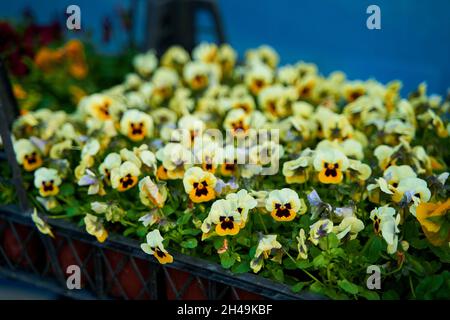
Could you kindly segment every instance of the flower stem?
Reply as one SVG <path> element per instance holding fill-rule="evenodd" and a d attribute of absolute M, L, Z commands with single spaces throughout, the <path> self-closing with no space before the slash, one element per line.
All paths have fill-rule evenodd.
<path fill-rule="evenodd" d="M 262 213 L 257 213 L 258 216 L 265 232 L 265 234 L 268 234 L 268 231 L 266 227 L 262 217 L 261 214 Z"/>
<path fill-rule="evenodd" d="M 305 269 L 298 268 L 301 270 L 306 274 L 312 279 L 317 282 L 323 285 L 324 285 L 324 284 L 309 272 Z M 294 263 L 295 264 L 296 264 L 296 260 L 283 248 L 282 249 L 285 253 Z"/>

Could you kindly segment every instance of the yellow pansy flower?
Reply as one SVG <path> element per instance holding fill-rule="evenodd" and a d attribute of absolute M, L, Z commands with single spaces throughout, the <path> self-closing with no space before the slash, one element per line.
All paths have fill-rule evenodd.
<path fill-rule="evenodd" d="M 248 219 L 248 215 L 249 211 L 257 206 L 257 202 L 244 188 L 236 193 L 231 193 L 226 196 L 226 199 L 230 201 L 235 203 L 236 209 L 241 216 L 241 221 L 240 228 L 244 228 L 246 223 Z"/>
<path fill-rule="evenodd" d="M 205 202 L 212 200 L 216 197 L 214 188 L 217 180 L 215 176 L 209 172 L 204 171 L 200 168 L 196 167 L 192 167 L 187 170 L 184 175 L 183 182 L 184 187 L 186 192 L 191 200 L 196 203 Z"/>
<path fill-rule="evenodd" d="M 118 167 L 113 168 L 111 171 L 111 184 L 113 188 L 121 192 L 128 190 L 135 186 L 138 182 L 138 178 L 141 173 L 139 167 L 134 163 L 130 161 L 125 161 Z"/>
<path fill-rule="evenodd" d="M 133 60 L 133 65 L 138 74 L 145 78 L 148 78 L 154 71 L 157 67 L 158 63 L 158 60 L 154 52 L 155 51 L 150 50 L 145 53 L 142 53 L 135 56 Z"/>
<path fill-rule="evenodd" d="M 316 153 L 313 162 L 314 169 L 318 172 L 318 178 L 321 183 L 330 184 L 338 184 L 342 182 L 344 176 L 343 174 L 347 169 L 349 165 L 349 161 L 347 157 L 340 151 L 336 149 L 321 149 L 316 151 Z"/>
<path fill-rule="evenodd" d="M 421 203 L 417 206 L 416 211 L 416 216 L 418 220 L 421 225 L 425 235 L 430 242 L 435 246 L 439 246 L 450 240 L 450 233 L 442 236 L 439 232 L 441 228 L 450 209 L 450 199 L 443 202 L 429 203 Z M 440 221 L 430 220 L 430 218 L 436 219 L 437 217 L 441 217 Z"/>
<path fill-rule="evenodd" d="M 164 247 L 163 242 L 163 238 L 160 233 L 161 232 L 157 229 L 148 233 L 146 237 L 146 243 L 141 244 L 141 249 L 146 253 L 154 256 L 158 260 L 160 264 L 165 264 L 173 262 L 173 258 Z"/>
<path fill-rule="evenodd" d="M 179 143 L 167 143 L 164 147 L 156 152 L 156 158 L 163 163 L 158 167 L 157 174 L 158 178 L 163 180 L 172 179 L 170 180 L 179 179 L 183 179 L 186 169 L 190 167 L 193 162 L 193 156 L 190 150 L 186 148 L 186 147 Z"/>
<path fill-rule="evenodd" d="M 59 186 L 61 185 L 62 181 L 58 174 L 57 170 L 41 167 L 34 172 L 34 183 L 35 187 L 39 189 L 39 192 L 42 197 L 54 196 L 59 193 Z"/>
<path fill-rule="evenodd" d="M 266 201 L 266 210 L 270 212 L 273 219 L 277 221 L 291 221 L 295 218 L 297 213 L 302 214 L 306 212 L 306 205 L 304 201 L 300 200 L 297 193 L 291 189 L 286 188 L 279 190 L 274 190 L 270 192 Z"/>
<path fill-rule="evenodd" d="M 121 156 L 117 153 L 114 152 L 107 155 L 102 163 L 100 164 L 99 169 L 100 172 L 108 183 L 110 182 L 111 172 L 114 168 L 119 168 L 122 162 Z"/>
<path fill-rule="evenodd" d="M 172 46 L 166 51 L 165 52 L 161 58 L 161 65 L 165 67 L 172 68 L 178 71 L 180 71 L 182 68 L 189 60 L 190 59 L 189 54 L 185 49 L 180 46 Z"/>
<path fill-rule="evenodd" d="M 259 63 L 252 65 L 251 69 L 245 74 L 245 82 L 248 88 L 253 95 L 258 95 L 262 89 L 271 84 L 273 80 L 273 73 L 270 68 L 263 64 Z"/>
<path fill-rule="evenodd" d="M 124 113 L 120 122 L 120 130 L 122 134 L 128 136 L 131 140 L 136 141 L 140 141 L 147 137 L 151 137 L 153 133 L 153 122 L 152 117 L 145 113 L 135 109 L 130 109 L 132 110 L 128 110 Z"/>
<path fill-rule="evenodd" d="M 27 171 L 33 171 L 42 166 L 42 157 L 37 147 L 33 143 L 26 139 L 20 139 L 14 142 L 14 149 L 16 156 L 17 162 Z"/>

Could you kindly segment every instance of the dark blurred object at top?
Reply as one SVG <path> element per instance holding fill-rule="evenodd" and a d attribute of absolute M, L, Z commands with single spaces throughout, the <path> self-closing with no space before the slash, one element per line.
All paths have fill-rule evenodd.
<path fill-rule="evenodd" d="M 0 55 L 7 57 L 9 70 L 16 76 L 22 76 L 28 73 L 28 68 L 25 62 L 26 57 L 32 59 L 37 50 L 41 47 L 49 44 L 55 41 L 61 40 L 62 36 L 61 27 L 57 21 L 47 25 L 39 25 L 32 23 L 21 28 L 14 28 L 7 22 L 0 21 Z"/>
<path fill-rule="evenodd" d="M 146 49 L 154 48 L 159 55 L 166 51 L 171 45 L 181 45 L 190 52 L 199 41 L 199 36 L 202 31 L 209 31 L 214 33 L 215 38 L 214 42 L 221 44 L 226 42 L 221 18 L 217 1 L 213 0 L 149 0 L 147 11 L 147 36 Z M 212 19 L 213 23 L 212 30 L 202 30 L 197 23 L 199 14 L 209 15 Z"/>

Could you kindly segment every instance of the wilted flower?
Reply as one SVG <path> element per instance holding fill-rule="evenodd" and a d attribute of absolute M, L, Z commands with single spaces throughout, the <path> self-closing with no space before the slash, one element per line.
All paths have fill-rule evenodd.
<path fill-rule="evenodd" d="M 371 211 L 370 217 L 374 224 L 374 230 L 376 234 L 381 234 L 387 243 L 388 245 L 387 252 L 391 254 L 397 252 L 398 240 L 398 235 L 399 231 L 398 226 L 400 222 L 400 215 L 396 213 L 395 209 L 387 206 L 379 207 Z"/>
<path fill-rule="evenodd" d="M 46 234 L 54 238 L 54 235 L 52 231 L 51 232 L 51 228 L 37 213 L 37 212 L 36 208 L 34 208 L 32 216 L 32 220 L 35 224 L 38 229 L 42 234 Z"/>
<path fill-rule="evenodd" d="M 309 177 L 309 169 L 313 163 L 312 151 L 310 149 L 306 149 L 301 153 L 300 157 L 294 160 L 288 161 L 283 164 L 282 172 L 285 177 L 287 184 L 297 183 L 301 184 L 307 181 Z"/>
<path fill-rule="evenodd" d="M 88 186 L 88 194 L 91 195 L 97 194 L 101 195 L 105 195 L 105 191 L 103 187 L 103 184 L 100 178 L 97 177 L 94 172 L 88 169 L 86 169 L 85 173 L 80 179 L 78 182 L 79 187 L 80 186 Z"/>
<path fill-rule="evenodd" d="M 362 221 L 356 217 L 354 216 L 350 216 L 348 217 L 344 217 L 340 224 L 334 227 L 333 228 L 333 232 L 336 233 L 338 239 L 342 239 L 348 236 L 350 240 L 355 239 L 358 233 L 364 229 L 364 225 Z"/>
<path fill-rule="evenodd" d="M 258 273 L 264 264 L 264 260 L 269 258 L 269 256 L 274 254 L 277 251 L 283 247 L 277 240 L 277 235 L 263 235 L 260 239 L 254 256 L 250 263 L 250 266 L 254 273 Z"/>
<path fill-rule="evenodd" d="M 91 203 L 91 210 L 98 214 L 104 214 L 107 221 L 117 222 L 118 221 L 125 216 L 126 212 L 115 203 L 113 202 L 98 202 L 96 201 Z"/>
<path fill-rule="evenodd" d="M 327 219 L 321 219 L 316 222 L 310 226 L 310 235 L 309 239 L 314 245 L 318 244 L 320 239 L 327 236 L 327 235 L 333 231 L 333 223 L 331 220 Z"/>
<path fill-rule="evenodd" d="M 299 232 L 299 236 L 296 237 L 298 243 L 297 246 L 299 254 L 298 255 L 297 259 L 307 259 L 308 255 L 308 250 L 306 244 L 305 245 L 306 238 L 304 229 L 302 227 Z"/>
<path fill-rule="evenodd" d="M 139 183 L 139 196 L 142 203 L 147 206 L 155 206 L 162 209 L 167 198 L 167 189 L 164 185 L 160 184 L 160 185 L 155 184 L 149 176 L 145 176 Z"/>
<path fill-rule="evenodd" d="M 86 228 L 87 233 L 96 237 L 98 242 L 102 243 L 107 239 L 108 235 L 108 233 L 104 227 L 100 217 L 90 214 L 86 214 L 84 221 Z"/>

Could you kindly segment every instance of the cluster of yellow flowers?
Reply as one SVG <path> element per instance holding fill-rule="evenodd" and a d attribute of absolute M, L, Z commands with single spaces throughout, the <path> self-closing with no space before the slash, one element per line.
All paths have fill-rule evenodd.
<path fill-rule="evenodd" d="M 400 97 L 401 84 L 397 81 L 384 85 L 374 80 L 350 82 L 342 71 L 323 76 L 314 64 L 302 62 L 278 67 L 279 56 L 271 47 L 264 46 L 247 51 L 244 63 L 238 63 L 237 53 L 228 45 L 202 44 L 196 46 L 191 55 L 180 47 L 172 47 L 159 58 L 151 51 L 137 56 L 134 60 L 135 73 L 129 74 L 123 83 L 103 92 L 84 97 L 73 114 L 40 110 L 21 116 L 14 125 L 16 158 L 26 171 L 32 172 L 38 201 L 50 211 L 64 201 L 58 194 L 63 183 L 77 185 L 77 192 L 92 197 L 91 210 L 84 218 L 87 231 L 103 242 L 107 237 L 106 227 L 121 220 L 127 212 L 119 202 L 135 194 L 142 205 L 154 211 L 141 211 L 139 222 L 151 230 L 141 248 L 164 264 L 174 260 L 164 247 L 159 226 L 167 222 L 163 212 L 169 198 L 182 187 L 185 194 L 180 213 L 198 208 L 205 213 L 200 221 L 192 220 L 205 240 L 213 236 L 230 237 L 238 235 L 254 216 L 269 214 L 275 224 L 284 224 L 296 232 L 298 259 L 308 259 L 308 247 L 318 245 L 320 239 L 333 232 L 340 241 L 354 240 L 368 223 L 373 223 L 374 232 L 386 239 L 388 253 L 396 253 L 401 239 L 399 227 L 406 218 L 416 218 L 433 244 L 448 243 L 448 235 L 439 234 L 440 223 L 426 219 L 430 216 L 444 216 L 449 212 L 450 200 L 437 190 L 445 190 L 450 126 L 447 119 L 450 101 L 437 96 L 428 96 L 424 83 L 406 100 Z M 292 248 L 282 245 L 272 227 L 272 235 L 266 230 L 253 230 L 261 233 L 250 266 L 256 273 L 270 256 L 277 262 Z M 262 158 L 263 151 L 280 161 L 279 169 L 272 175 L 264 174 L 267 164 Z M 279 138 L 260 142 L 251 135 L 259 129 L 277 133 Z M 298 216 L 310 214 L 309 230 L 297 227 Z M 230 134 L 226 144 L 213 136 L 211 129 Z M 235 143 L 238 138 L 247 142 L 243 147 Z M 219 254 L 228 250 L 226 240 Z"/>

